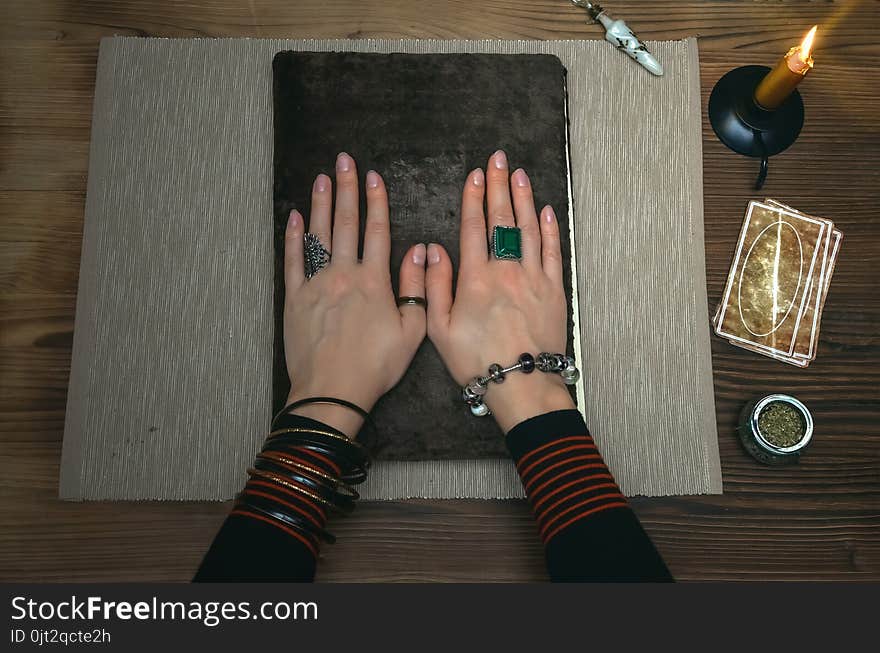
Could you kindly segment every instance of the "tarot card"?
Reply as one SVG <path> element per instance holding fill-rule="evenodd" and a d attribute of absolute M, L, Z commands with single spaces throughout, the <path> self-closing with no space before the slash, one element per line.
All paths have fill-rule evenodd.
<path fill-rule="evenodd" d="M 810 301 L 800 328 L 796 336 L 795 350 L 792 356 L 787 356 L 768 352 L 761 348 L 748 344 L 729 341 L 733 344 L 757 353 L 761 353 L 795 366 L 806 367 L 815 359 L 821 321 L 821 316 L 842 239 L 842 232 L 834 227 L 831 232 L 831 250 L 829 254 L 823 281 L 817 293 L 810 292 L 808 300 Z"/>
<path fill-rule="evenodd" d="M 748 207 L 721 304 L 715 322 L 716 333 L 739 345 L 750 345 L 768 354 L 793 356 L 798 334 L 807 307 L 810 288 L 822 288 L 822 277 L 832 223 L 770 204 L 752 201 Z"/>

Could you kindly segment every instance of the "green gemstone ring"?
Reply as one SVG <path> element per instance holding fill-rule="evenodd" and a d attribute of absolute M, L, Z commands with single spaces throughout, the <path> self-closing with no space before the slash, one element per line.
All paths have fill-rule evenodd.
<path fill-rule="evenodd" d="M 521 230 L 516 227 L 512 227 L 497 225 L 493 229 L 491 251 L 495 258 L 501 260 L 522 260 L 521 241 Z"/>

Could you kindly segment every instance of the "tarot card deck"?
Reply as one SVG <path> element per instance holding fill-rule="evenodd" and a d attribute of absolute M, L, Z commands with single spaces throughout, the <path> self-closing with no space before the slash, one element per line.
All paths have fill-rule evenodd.
<path fill-rule="evenodd" d="M 749 203 L 724 291 L 713 321 L 715 332 L 735 345 L 799 367 L 806 367 L 815 359 L 822 312 L 842 239 L 842 234 L 830 220 L 809 215 L 772 199 Z"/>

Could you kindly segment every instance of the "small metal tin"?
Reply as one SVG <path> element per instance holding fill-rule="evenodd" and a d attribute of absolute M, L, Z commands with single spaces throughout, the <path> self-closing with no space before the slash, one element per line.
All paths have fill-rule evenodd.
<path fill-rule="evenodd" d="M 739 437 L 746 451 L 759 462 L 770 465 L 783 465 L 796 463 L 811 441 L 814 428 L 812 415 L 805 405 L 793 396 L 782 394 L 772 394 L 751 401 L 745 405 L 740 415 L 739 426 Z M 799 441 L 793 445 L 786 447 L 780 447 L 767 440 L 761 433 L 759 426 L 759 418 L 766 407 L 774 403 L 784 403 L 797 410 L 803 420 L 804 432 Z"/>

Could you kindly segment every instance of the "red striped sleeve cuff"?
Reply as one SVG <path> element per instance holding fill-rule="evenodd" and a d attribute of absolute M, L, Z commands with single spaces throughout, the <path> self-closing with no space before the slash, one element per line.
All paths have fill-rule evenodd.
<path fill-rule="evenodd" d="M 507 443 L 535 514 L 544 544 L 573 524 L 608 510 L 629 509 L 627 502 L 605 464 L 577 409 L 552 412 L 529 419 L 514 427 L 507 435 Z"/>

